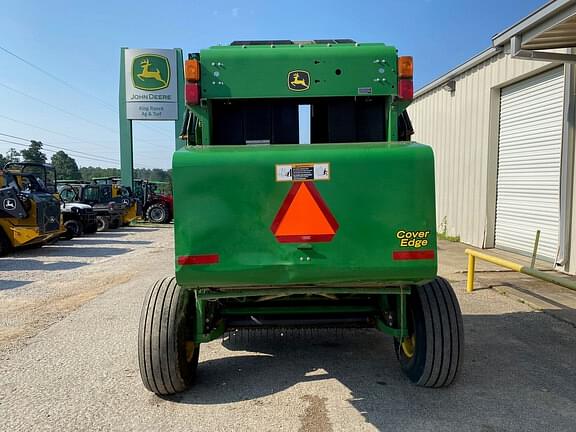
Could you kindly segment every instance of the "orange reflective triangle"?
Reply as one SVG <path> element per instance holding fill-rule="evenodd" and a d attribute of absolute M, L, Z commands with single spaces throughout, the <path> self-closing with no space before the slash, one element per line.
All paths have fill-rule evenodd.
<path fill-rule="evenodd" d="M 338 228 L 338 224 L 317 190 L 313 183 L 305 182 L 298 182 L 293 185 L 282 205 L 271 227 L 271 230 L 280 242 L 326 242 L 331 240 L 335 234 Z"/>

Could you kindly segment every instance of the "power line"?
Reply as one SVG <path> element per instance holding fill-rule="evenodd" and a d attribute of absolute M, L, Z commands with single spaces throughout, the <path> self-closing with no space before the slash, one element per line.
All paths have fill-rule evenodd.
<path fill-rule="evenodd" d="M 15 119 L 11 117 L 0 114 L 0 118 L 3 118 L 13 122 L 17 123 L 40 130 L 71 139 L 76 140 L 79 142 L 84 143 L 99 145 L 104 141 L 97 142 L 89 141 L 79 137 L 73 136 L 63 133 L 49 129 L 41 127 L 31 123 L 25 122 L 21 120 Z M 156 142 L 160 139 L 139 139 L 138 142 L 151 143 Z M 150 147 L 155 151 L 159 149 L 156 147 Z M 110 140 L 105 142 L 111 142 Z"/>
<path fill-rule="evenodd" d="M 0 118 L 2 118 L 27 126 L 31 127 L 51 133 L 57 135 L 72 139 L 84 141 L 81 138 L 73 136 L 59 132 L 49 129 L 41 127 L 31 123 L 29 123 L 19 120 L 0 114 Z"/>
<path fill-rule="evenodd" d="M 78 115 L 74 113 L 68 111 L 34 96 L 28 94 L 5 84 L 1 83 L 0 82 L 0 86 L 5 88 L 16 93 L 29 98 L 59 111 L 73 117 L 77 118 L 95 126 L 102 128 L 112 133 L 116 134 L 120 133 L 116 130 L 104 125 Z"/>
<path fill-rule="evenodd" d="M 119 162 L 113 162 L 99 159 L 98 157 L 84 156 L 79 156 L 81 158 L 103 163 L 114 163 L 118 168 Z M 0 142 L 8 143 L 11 144 L 23 147 L 28 147 L 28 145 L 9 140 L 1 139 L 0 137 Z M 135 168 L 142 169 L 155 169 L 151 167 L 144 164 L 140 164 L 139 162 L 135 162 Z M 56 152 L 55 150 L 47 149 L 42 149 L 49 153 L 55 154 Z"/>
<path fill-rule="evenodd" d="M 92 160 L 103 163 L 113 163 L 119 166 L 119 162 L 113 162 L 108 160 L 104 160 L 96 157 L 86 156 L 79 156 L 82 157 L 82 158 Z M 28 147 L 28 145 L 14 141 L 2 139 L 0 137 L 0 142 L 2 142 L 23 147 Z M 52 153 L 57 153 L 57 150 L 45 149 L 45 151 Z"/>
<path fill-rule="evenodd" d="M 172 135 L 164 131 L 159 128 L 153 126 L 146 123 L 141 123 L 141 126 L 146 128 L 157 132 L 158 133 L 162 133 L 163 135 L 172 137 Z"/>
<path fill-rule="evenodd" d="M 119 162 L 115 161 L 101 159 L 96 157 L 79 155 L 71 155 L 74 156 L 79 157 L 85 159 L 89 159 L 97 162 L 110 164 L 119 165 Z M 28 145 L 9 140 L 1 139 L 0 138 L 0 142 L 8 143 L 14 145 L 16 145 L 22 147 L 28 147 Z M 54 154 L 58 152 L 59 150 L 55 150 L 48 148 L 43 148 L 44 151 Z"/>
<path fill-rule="evenodd" d="M 104 106 L 116 112 L 115 108 L 106 101 L 98 97 L 75 86 L 64 80 L 35 64 L 23 58 L 11 51 L 4 47 L 0 46 L 0 50 L 1 50 L 47 76 L 72 90 L 87 96 L 100 102 Z"/>
<path fill-rule="evenodd" d="M 116 114 L 118 114 L 117 108 L 113 106 L 106 101 L 92 94 L 73 85 L 68 82 L 35 64 L 25 59 L 4 47 L 0 46 L 0 50 L 1 50 L 17 59 L 36 70 L 56 81 L 74 91 L 78 93 L 89 97 L 98 101 L 105 107 Z M 168 136 L 168 134 L 164 131 L 151 125 L 143 124 L 142 126 L 149 129 Z"/>
<path fill-rule="evenodd" d="M 116 159 L 113 159 L 84 152 L 54 145 L 41 142 L 44 147 L 49 147 L 45 149 L 45 150 L 51 153 L 56 153 L 56 150 L 65 150 L 71 153 L 73 156 L 85 159 L 88 159 L 104 163 L 112 163 L 119 166 L 120 162 Z M 0 133 L 1 136 L 6 136 L 28 142 L 31 142 L 32 140 L 17 136 L 8 134 Z M 9 143 L 23 147 L 27 147 L 30 145 L 15 142 L 10 140 L 0 139 L 1 142 Z M 154 169 L 150 166 L 136 161 L 133 163 L 139 167 L 149 169 Z M 52 151 L 52 148 L 57 149 Z"/>
<path fill-rule="evenodd" d="M 78 153 L 78 154 L 92 157 L 96 157 L 102 159 L 106 159 L 109 161 L 119 163 L 119 159 L 114 159 L 108 158 L 104 156 L 99 156 L 89 153 L 68 148 L 45 143 L 41 141 L 43 146 L 55 148 L 58 150 L 64 150 L 68 151 L 72 153 Z M 29 142 L 33 140 L 17 136 L 6 134 L 1 132 L 0 135 Z"/>

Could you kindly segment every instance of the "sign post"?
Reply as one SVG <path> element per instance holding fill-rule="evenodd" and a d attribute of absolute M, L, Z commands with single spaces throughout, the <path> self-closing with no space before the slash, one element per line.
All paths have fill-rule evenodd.
<path fill-rule="evenodd" d="M 180 95 L 184 85 L 182 49 L 137 49 L 121 48 L 119 106 L 120 148 L 121 176 L 123 186 L 133 187 L 133 146 L 132 121 L 175 121 L 175 149 L 182 146 L 179 136 L 184 118 L 185 103 Z"/>

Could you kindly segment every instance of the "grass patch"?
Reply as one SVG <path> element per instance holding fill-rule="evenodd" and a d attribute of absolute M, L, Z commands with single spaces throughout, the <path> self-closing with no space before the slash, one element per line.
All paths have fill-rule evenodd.
<path fill-rule="evenodd" d="M 446 234 L 448 233 L 444 232 L 438 232 L 437 235 L 437 239 L 440 240 L 445 240 L 451 242 L 460 242 L 460 236 L 451 236 Z"/>
<path fill-rule="evenodd" d="M 440 225 L 439 230 L 437 233 L 437 239 L 441 240 L 445 240 L 451 242 L 460 242 L 460 237 L 459 235 L 453 236 L 448 235 L 447 232 L 448 230 L 447 225 L 447 218 L 445 215 Z"/>

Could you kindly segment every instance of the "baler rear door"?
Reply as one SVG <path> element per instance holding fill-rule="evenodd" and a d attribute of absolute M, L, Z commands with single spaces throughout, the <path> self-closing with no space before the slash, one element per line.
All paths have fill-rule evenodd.
<path fill-rule="evenodd" d="M 210 146 L 189 148 L 176 152 L 174 158 L 176 265 L 178 283 L 190 287 L 338 284 L 392 285 L 395 281 L 418 281 L 432 279 L 436 274 L 436 252 L 433 155 L 429 147 L 414 143 L 349 144 Z"/>

